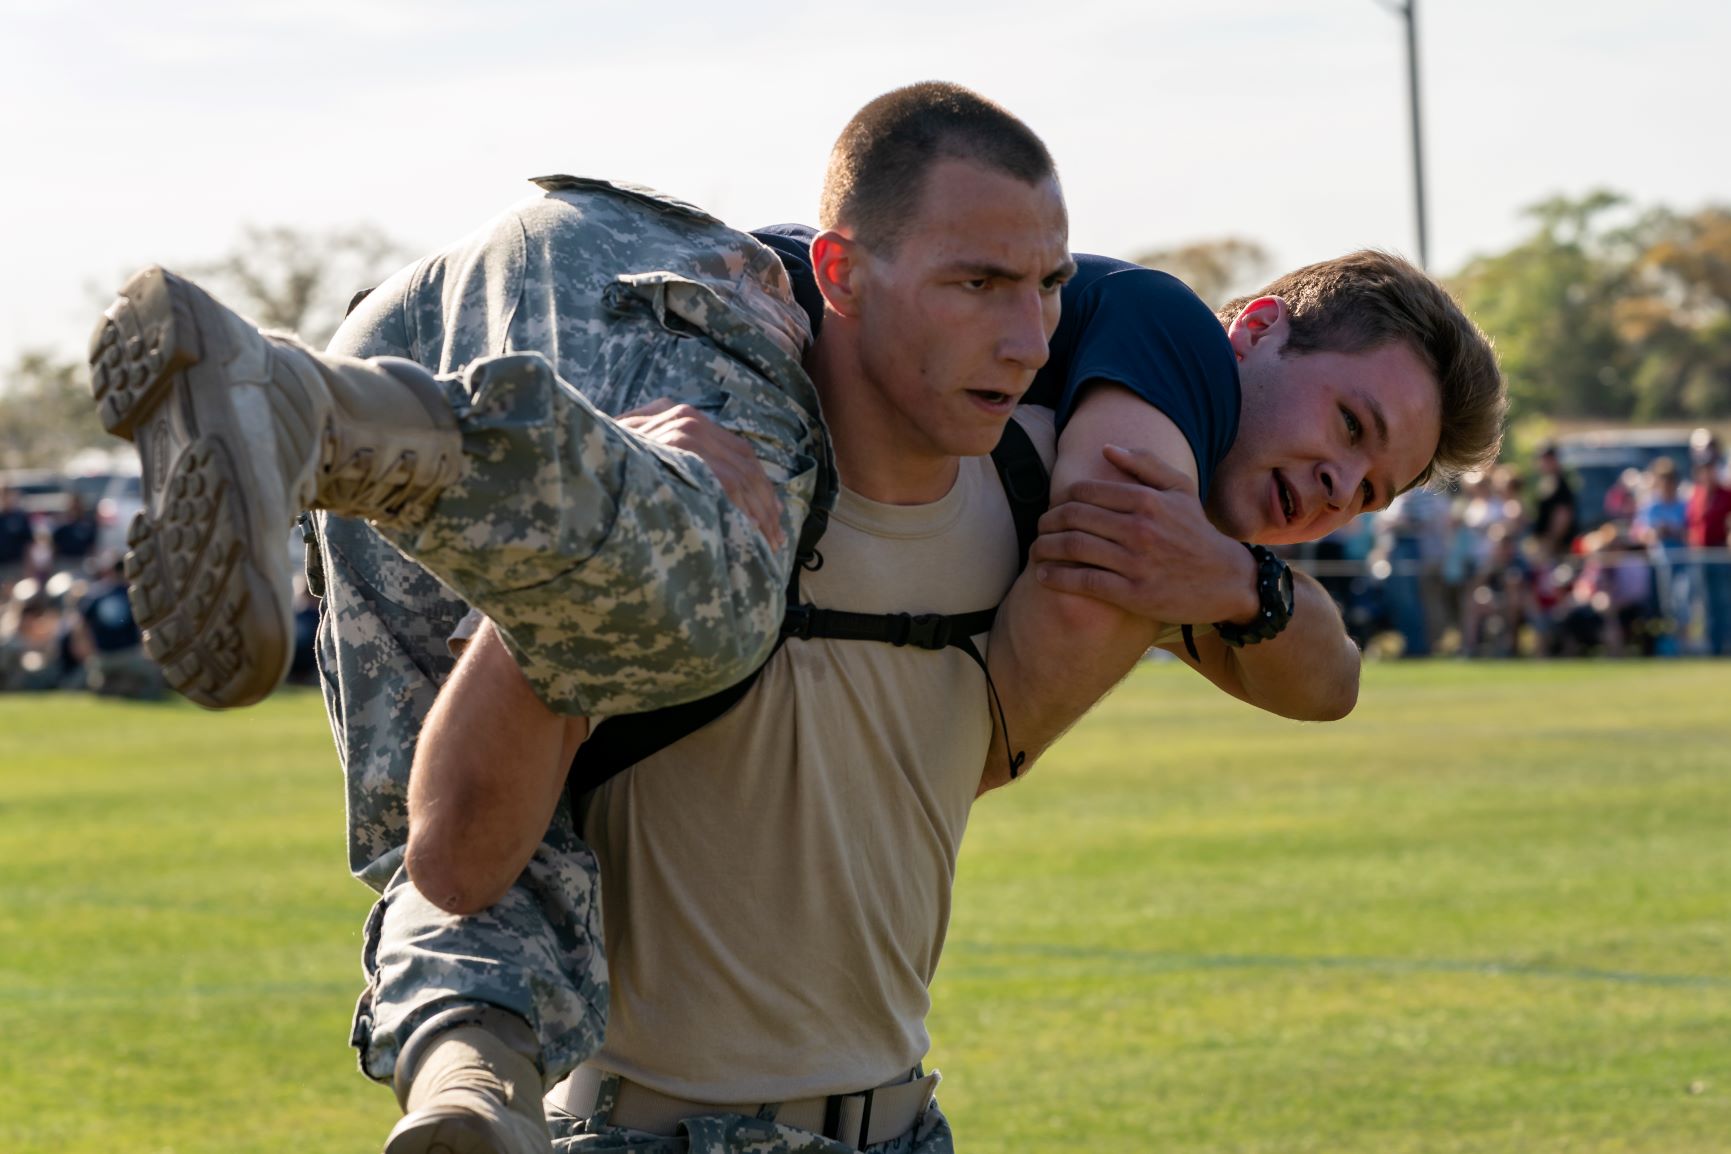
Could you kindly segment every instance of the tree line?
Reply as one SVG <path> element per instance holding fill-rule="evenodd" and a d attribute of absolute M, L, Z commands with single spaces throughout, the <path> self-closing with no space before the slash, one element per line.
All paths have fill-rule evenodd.
<path fill-rule="evenodd" d="M 1515 414 L 1563 418 L 1704 422 L 1731 417 L 1731 206 L 1711 205 L 1687 214 L 1666 208 L 1636 209 L 1616 193 L 1596 191 L 1578 199 L 1555 198 L 1529 208 L 1532 234 L 1505 252 L 1472 260 L 1449 282 L 1466 309 L 1493 338 L 1510 384 Z"/>

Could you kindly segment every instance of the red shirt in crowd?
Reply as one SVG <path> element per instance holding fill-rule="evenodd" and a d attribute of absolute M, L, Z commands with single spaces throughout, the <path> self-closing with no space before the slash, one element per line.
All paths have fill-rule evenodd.
<path fill-rule="evenodd" d="M 1699 480 L 1694 486 L 1685 508 L 1687 543 L 1693 547 L 1719 548 L 1727 545 L 1727 522 L 1731 517 L 1731 490 L 1714 479 L 1711 483 Z"/>

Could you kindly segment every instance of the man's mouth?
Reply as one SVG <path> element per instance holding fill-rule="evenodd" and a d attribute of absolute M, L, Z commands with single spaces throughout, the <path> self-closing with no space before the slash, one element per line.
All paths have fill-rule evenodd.
<path fill-rule="evenodd" d="M 995 411 L 1013 408 L 1017 400 L 1017 394 L 987 390 L 967 390 L 968 395 L 981 405 Z"/>
<path fill-rule="evenodd" d="M 1286 524 L 1290 525 L 1295 521 L 1302 509 L 1295 493 L 1287 483 L 1279 470 L 1274 470 L 1273 477 L 1276 490 L 1278 508 Z"/>

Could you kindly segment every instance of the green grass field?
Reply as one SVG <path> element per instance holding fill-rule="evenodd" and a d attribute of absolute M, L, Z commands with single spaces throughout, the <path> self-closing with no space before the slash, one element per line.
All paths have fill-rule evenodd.
<path fill-rule="evenodd" d="M 1357 714 L 1333 726 L 1300 726 L 1255 715 L 1172 666 L 1146 666 L 1022 785 L 981 803 L 970 831 L 933 1021 L 944 1099 L 964 1150 L 1595 1152 L 1731 1151 L 1731 664 L 1371 665 Z M 297 693 L 235 715 L 57 697 L 0 699 L 0 1150 L 147 1153 L 376 1150 L 396 1111 L 389 1092 L 360 1079 L 345 1043 L 368 893 L 345 875 L 340 779 L 316 695 Z"/>

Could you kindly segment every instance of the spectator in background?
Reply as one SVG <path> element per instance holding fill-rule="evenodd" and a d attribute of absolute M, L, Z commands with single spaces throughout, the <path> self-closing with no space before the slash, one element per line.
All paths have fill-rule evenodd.
<path fill-rule="evenodd" d="M 1537 456 L 1538 472 L 1534 495 L 1536 502 L 1533 523 L 1533 532 L 1547 558 L 1553 560 L 1567 553 L 1576 531 L 1578 520 L 1575 494 L 1562 469 L 1555 444 L 1545 444 Z"/>
<path fill-rule="evenodd" d="M 1384 586 L 1391 624 L 1403 636 L 1403 656 L 1421 657 L 1430 655 L 1435 631 L 1447 618 L 1442 609 L 1444 591 L 1441 567 L 1447 548 L 1451 499 L 1446 494 L 1426 489 L 1411 489 L 1396 496 L 1389 506 L 1374 517 L 1380 546 L 1391 568 Z"/>
<path fill-rule="evenodd" d="M 1533 572 L 1520 548 L 1519 521 L 1508 519 L 1491 524 L 1486 533 L 1490 548 L 1475 574 L 1470 578 L 1462 612 L 1462 653 L 1469 656 L 1513 657 L 1519 655 L 1521 628 L 1534 619 Z"/>
<path fill-rule="evenodd" d="M 42 585 L 55 573 L 52 535 L 46 524 L 36 520 L 32 525 L 32 535 L 24 555 L 23 577 Z"/>
<path fill-rule="evenodd" d="M 1523 491 L 1524 479 L 1520 472 L 1512 466 L 1499 465 L 1491 472 L 1491 492 L 1493 501 L 1500 507 L 1500 515 L 1494 513 L 1487 515 L 1487 522 L 1498 521 L 1510 523 L 1511 531 L 1518 530 L 1524 523 L 1524 500 Z"/>
<path fill-rule="evenodd" d="M 1519 547 L 1530 572 L 1533 609 L 1532 623 L 1538 632 L 1538 644 L 1534 651 L 1535 656 L 1550 653 L 1552 627 L 1576 575 L 1569 560 L 1560 561 L 1548 556 L 1544 547 L 1535 536 L 1529 534 L 1521 538 Z"/>
<path fill-rule="evenodd" d="M 1607 489 L 1602 505 L 1601 513 L 1603 521 L 1612 522 L 1626 529 L 1631 523 L 1636 514 L 1640 494 L 1644 485 L 1643 473 L 1638 469 L 1631 467 L 1623 470 Z"/>
<path fill-rule="evenodd" d="M 62 609 L 35 579 L 26 578 L 15 584 L 10 600 L 0 612 L 0 692 L 41 691 L 58 689 L 62 681 Z"/>
<path fill-rule="evenodd" d="M 1582 537 L 1583 560 L 1580 572 L 1573 584 L 1556 633 L 1557 652 L 1563 656 L 1579 656 L 1599 650 L 1612 657 L 1624 656 L 1632 643 L 1644 654 L 1651 655 L 1651 635 L 1646 626 L 1651 600 L 1652 574 L 1646 560 L 1615 522 L 1610 522 Z"/>
<path fill-rule="evenodd" d="M 1658 457 L 1649 468 L 1644 486 L 1644 495 L 1639 504 L 1633 527 L 1634 534 L 1639 542 L 1667 549 L 1677 549 L 1685 546 L 1687 513 L 1687 503 L 1683 497 L 1676 464 L 1668 457 Z"/>
<path fill-rule="evenodd" d="M 74 492 L 70 497 L 65 516 L 51 532 L 54 562 L 63 567 L 79 568 L 93 551 L 97 540 L 98 526 L 94 512 L 88 509 L 82 497 Z"/>
<path fill-rule="evenodd" d="M 1655 607 L 1662 634 L 1656 640 L 1656 652 L 1666 655 L 1676 655 L 1690 617 L 1689 570 L 1682 555 L 1686 545 L 1686 502 L 1681 493 L 1677 465 L 1668 457 L 1659 457 L 1649 468 L 1632 528 L 1633 539 L 1646 548 L 1654 570 Z"/>
<path fill-rule="evenodd" d="M 21 509 L 16 491 L 0 487 L 0 606 L 23 575 L 25 559 L 33 538 L 33 531 L 28 515 Z"/>
<path fill-rule="evenodd" d="M 1366 571 L 1365 564 L 1376 543 L 1372 516 L 1359 516 L 1339 526 L 1312 547 L 1316 561 L 1334 564 L 1346 563 L 1347 572 L 1323 570 L 1318 579 L 1339 607 L 1352 640 L 1362 650 L 1381 626 L 1384 614 L 1381 583 Z"/>
<path fill-rule="evenodd" d="M 1731 492 L 1723 475 L 1724 458 L 1717 439 L 1705 429 L 1698 429 L 1690 440 L 1694 483 L 1685 508 L 1686 543 L 1694 550 L 1720 550 L 1721 556 L 1700 558 L 1695 562 L 1693 583 L 1703 619 L 1707 651 L 1717 656 L 1731 655 L 1731 560 L 1722 555 L 1727 545 L 1728 524 L 1731 520 Z"/>
<path fill-rule="evenodd" d="M 1488 506 L 1489 476 L 1481 471 L 1471 471 L 1458 478 L 1459 491 L 1450 504 L 1447 541 L 1441 569 L 1450 624 L 1458 630 L 1460 639 L 1459 651 L 1464 655 L 1465 605 L 1472 581 L 1489 547 L 1484 531 L 1482 513 Z"/>
<path fill-rule="evenodd" d="M 115 557 L 105 560 L 100 573 L 78 605 L 78 629 L 84 657 L 87 687 L 97 694 L 151 700 L 160 699 L 167 689 L 160 668 L 143 653 L 140 634 L 127 594 L 121 559 Z"/>

